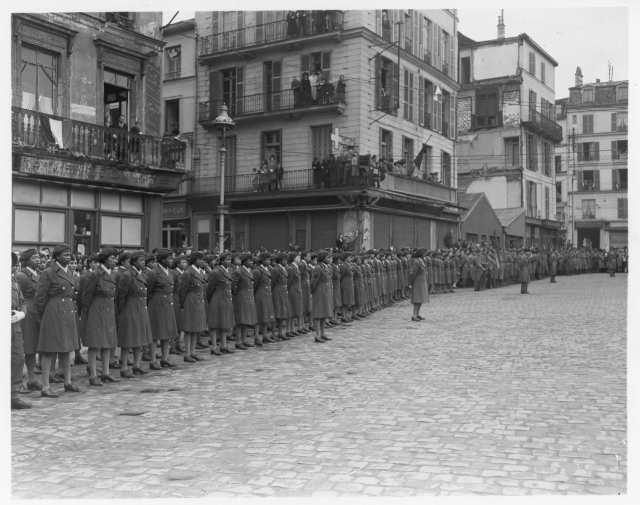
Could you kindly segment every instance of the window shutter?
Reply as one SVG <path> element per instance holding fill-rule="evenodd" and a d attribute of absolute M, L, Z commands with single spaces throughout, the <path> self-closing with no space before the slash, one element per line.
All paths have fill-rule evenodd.
<path fill-rule="evenodd" d="M 244 111 L 243 107 L 244 87 L 244 79 L 245 67 L 236 67 L 236 109 L 237 107 L 236 113 L 242 114 Z"/>
<path fill-rule="evenodd" d="M 211 71 L 210 74 L 210 101 L 215 101 L 221 99 L 221 73 L 218 71 Z M 217 111 L 211 110 L 212 118 L 216 118 L 219 113 L 218 109 Z"/>
<path fill-rule="evenodd" d="M 399 82 L 399 73 L 400 69 L 397 63 L 393 62 L 392 65 L 392 101 L 393 105 L 392 107 L 394 115 L 398 115 L 399 102 L 398 104 Z"/>
<path fill-rule="evenodd" d="M 321 63 L 322 67 L 323 75 L 327 82 L 331 82 L 331 51 L 322 52 L 321 59 Z"/>
<path fill-rule="evenodd" d="M 392 24 L 393 24 L 392 28 L 393 32 L 393 40 L 392 42 L 400 44 L 399 37 L 399 30 L 398 32 L 399 25 L 397 24 L 399 19 L 398 12 L 398 10 L 393 10 Z"/>
<path fill-rule="evenodd" d="M 212 30 L 212 34 L 215 35 L 219 33 L 219 12 L 217 11 L 213 11 L 212 14 L 212 24 L 211 28 Z"/>
<path fill-rule="evenodd" d="M 533 156 L 534 170 L 537 171 L 539 166 L 538 161 L 538 140 L 535 136 L 533 140 L 533 145 L 534 151 Z"/>
<path fill-rule="evenodd" d="M 237 11 L 237 28 L 240 29 L 244 28 L 244 15 L 245 11 Z"/>
<path fill-rule="evenodd" d="M 456 124 L 456 119 L 455 108 L 456 98 L 451 94 L 449 99 L 450 105 L 450 113 L 449 136 L 450 139 L 455 139 L 457 131 Z"/>
<path fill-rule="evenodd" d="M 431 65 L 438 69 L 440 68 L 438 62 L 439 57 L 438 48 L 439 44 L 438 43 L 438 32 L 439 28 L 437 24 L 432 23 L 432 37 L 431 60 Z"/>
<path fill-rule="evenodd" d="M 264 11 L 256 11 L 256 22 L 255 43 L 259 43 L 263 42 L 264 32 Z"/>
<path fill-rule="evenodd" d="M 281 88 L 282 89 L 281 83 L 282 79 L 282 61 L 273 61 L 273 65 L 272 67 L 273 71 L 272 76 L 272 98 L 274 111 L 278 109 L 282 106 Z"/>
<path fill-rule="evenodd" d="M 418 19 L 419 27 L 418 51 L 417 55 L 420 60 L 424 61 L 424 52 L 426 48 L 424 46 L 424 20 L 420 17 L 419 13 L 416 9 L 415 14 L 417 21 Z"/>
<path fill-rule="evenodd" d="M 376 10 L 375 29 L 377 35 L 382 35 L 381 18 L 382 20 L 382 10 Z"/>
<path fill-rule="evenodd" d="M 413 54 L 417 56 L 421 59 L 421 55 L 419 51 L 419 42 L 421 39 L 420 33 L 419 18 L 419 14 L 417 10 L 412 10 L 413 32 L 413 51 L 412 49 Z"/>
<path fill-rule="evenodd" d="M 611 141 L 611 159 L 614 160 L 618 159 L 617 150 L 617 141 Z"/>
<path fill-rule="evenodd" d="M 402 91 L 403 113 L 403 118 L 408 120 L 409 116 L 408 108 L 409 104 L 409 79 L 408 75 L 409 73 L 406 67 L 403 71 L 403 87 Z"/>
<path fill-rule="evenodd" d="M 620 198 L 619 197 L 617 201 L 618 203 L 618 218 L 621 219 L 625 217 L 624 212 L 625 208 L 624 207 L 624 199 Z"/>
<path fill-rule="evenodd" d="M 374 89 L 375 97 L 375 105 L 376 109 L 380 109 L 381 105 L 381 57 L 379 53 L 375 58 L 375 85 Z"/>
<path fill-rule="evenodd" d="M 599 161 L 599 142 L 595 142 L 594 145 L 594 159 L 595 161 Z"/>
<path fill-rule="evenodd" d="M 415 74 L 411 73 L 409 75 L 410 79 L 409 84 L 409 100 L 410 106 L 409 117 L 410 121 L 415 122 L 415 118 L 414 107 L 415 109 L 414 100 L 414 75 Z"/>
<path fill-rule="evenodd" d="M 612 172 L 612 185 L 611 190 L 615 190 L 619 189 L 619 173 L 618 169 L 613 169 Z"/>
<path fill-rule="evenodd" d="M 418 78 L 419 82 L 419 86 L 418 109 L 418 124 L 424 127 L 424 105 L 425 107 L 424 98 L 425 100 L 424 91 L 424 79 L 420 75 Z"/>
<path fill-rule="evenodd" d="M 594 173 L 594 183 L 595 189 L 596 191 L 600 190 L 600 172 L 599 170 L 595 170 Z"/>
<path fill-rule="evenodd" d="M 578 143 L 577 146 L 578 158 L 578 162 L 582 162 L 583 160 L 583 145 L 582 143 Z"/>
<path fill-rule="evenodd" d="M 583 173 L 582 171 L 578 171 L 578 191 L 583 191 L 584 180 L 583 179 Z"/>
<path fill-rule="evenodd" d="M 455 40 L 456 38 L 454 34 L 451 34 L 449 38 L 450 42 L 449 44 L 450 48 L 449 76 L 455 80 L 455 72 L 457 65 L 457 61 L 455 49 Z"/>
<path fill-rule="evenodd" d="M 611 113 L 611 131 L 615 132 L 616 130 L 617 132 L 617 113 Z"/>
<path fill-rule="evenodd" d="M 383 148 L 383 141 L 382 143 L 383 137 L 383 129 L 381 128 L 379 128 L 379 152 L 381 156 L 384 151 Z"/>
<path fill-rule="evenodd" d="M 541 62 L 541 67 L 540 65 L 541 71 L 541 80 L 544 84 L 545 82 L 546 74 L 545 63 L 543 62 Z"/>
<path fill-rule="evenodd" d="M 302 75 L 302 73 L 306 72 L 310 72 L 310 64 L 311 66 L 310 59 L 310 55 L 306 54 L 302 54 L 304 55 L 301 55 L 301 70 L 300 74 Z"/>
<path fill-rule="evenodd" d="M 439 44 L 438 48 L 439 52 L 439 68 L 442 72 L 443 65 L 444 60 L 445 61 L 444 55 L 445 51 L 444 42 L 444 35 L 442 27 L 438 26 L 438 40 Z"/>

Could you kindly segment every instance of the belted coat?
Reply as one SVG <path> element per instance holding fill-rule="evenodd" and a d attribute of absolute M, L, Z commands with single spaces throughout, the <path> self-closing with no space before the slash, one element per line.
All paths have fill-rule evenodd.
<path fill-rule="evenodd" d="M 118 315 L 117 328 L 117 336 L 118 346 L 122 348 L 133 348 L 145 346 L 152 342 L 152 334 L 147 305 L 147 282 L 142 273 L 137 271 L 134 267 L 130 268 L 120 273 L 116 295 L 116 307 Z"/>
<path fill-rule="evenodd" d="M 206 296 L 209 306 L 207 323 L 210 329 L 224 329 L 233 328 L 235 324 L 233 301 L 231 289 L 232 281 L 231 272 L 219 264 L 209 275 L 209 280 L 206 289 Z"/>
<path fill-rule="evenodd" d="M 157 265 L 151 270 L 147 272 L 147 287 L 148 309 L 153 340 L 168 340 L 177 336 L 177 327 L 174 308 L 174 302 L 173 293 L 176 280 L 171 271 L 165 272 L 162 266 Z"/>
<path fill-rule="evenodd" d="M 272 296 L 274 312 L 274 317 L 277 319 L 288 319 L 290 316 L 289 309 L 287 280 L 287 271 L 282 265 L 278 264 L 271 269 L 271 278 Z"/>
<path fill-rule="evenodd" d="M 83 288 L 82 301 L 84 335 L 83 344 L 90 348 L 109 348 L 117 346 L 116 324 L 115 303 L 114 303 L 117 287 L 114 273 L 106 271 L 102 265 L 89 274 Z"/>
<path fill-rule="evenodd" d="M 179 280 L 178 295 L 179 306 L 182 310 L 180 320 L 179 330 L 192 333 L 195 332 L 199 333 L 207 330 L 207 317 L 204 300 L 205 283 L 204 274 L 198 269 L 192 265 L 187 268 L 180 276 Z"/>
<path fill-rule="evenodd" d="M 248 271 L 246 267 L 240 266 L 232 273 L 232 282 L 233 286 L 237 286 L 237 291 L 234 306 L 234 316 L 236 325 L 247 325 L 252 326 L 257 323 L 256 308 L 254 298 L 254 284 L 252 272 Z"/>
<path fill-rule="evenodd" d="M 40 323 L 36 314 L 35 307 L 35 296 L 40 277 L 40 274 L 34 273 L 25 267 L 15 274 L 15 279 L 19 286 L 27 305 L 26 310 L 25 317 L 20 323 L 22 334 L 24 354 L 33 354 L 37 352 L 40 329 Z"/>
<path fill-rule="evenodd" d="M 253 270 L 254 290 L 254 298 L 256 309 L 256 313 L 257 323 L 263 324 L 275 321 L 271 283 L 271 272 L 267 267 L 259 266 Z"/>
<path fill-rule="evenodd" d="M 429 301 L 427 279 L 427 273 L 425 265 L 421 258 L 417 258 L 413 264 L 409 279 L 412 288 L 411 295 L 411 303 L 425 303 Z"/>
<path fill-rule="evenodd" d="M 331 266 L 323 263 L 320 263 L 313 268 L 310 284 L 310 288 L 312 295 L 312 318 L 317 319 L 328 318 L 333 317 L 333 306 L 332 304 L 333 296 L 332 275 Z"/>
<path fill-rule="evenodd" d="M 292 263 L 287 266 L 287 283 L 289 307 L 289 311 L 290 317 L 301 317 L 303 313 L 303 306 L 301 276 L 300 268 L 304 268 L 305 267 Z"/>
<path fill-rule="evenodd" d="M 343 307 L 344 306 L 351 306 L 355 304 L 355 300 L 353 276 L 353 272 L 350 263 L 344 262 L 339 266 L 340 274 L 340 294 Z"/>

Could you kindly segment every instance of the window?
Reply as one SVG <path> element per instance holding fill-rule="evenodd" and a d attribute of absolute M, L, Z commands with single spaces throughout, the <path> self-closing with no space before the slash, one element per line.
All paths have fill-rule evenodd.
<path fill-rule="evenodd" d="M 466 233 L 466 241 L 469 243 L 477 243 L 478 238 L 477 234 L 474 234 Z"/>
<path fill-rule="evenodd" d="M 562 183 L 556 183 L 556 203 L 558 203 L 562 201 Z"/>
<path fill-rule="evenodd" d="M 498 113 L 499 111 L 497 90 L 489 90 L 476 95 L 476 126 L 479 127 L 498 126 Z"/>
<path fill-rule="evenodd" d="M 451 177 L 452 177 L 451 158 L 451 154 L 442 151 L 442 174 L 441 183 L 446 186 L 452 186 L 452 182 Z"/>
<path fill-rule="evenodd" d="M 443 59 L 442 72 L 451 77 L 453 77 L 453 64 L 451 61 L 452 48 L 451 45 L 451 37 L 448 33 L 443 30 L 442 32 L 443 40 L 443 45 L 444 55 Z"/>
<path fill-rule="evenodd" d="M 331 51 L 326 51 L 322 52 L 316 52 L 304 55 L 301 56 L 301 73 L 308 72 L 310 76 L 312 71 L 318 72 L 318 80 L 325 78 L 327 82 L 331 82 Z"/>
<path fill-rule="evenodd" d="M 562 104 L 556 104 L 555 107 L 555 112 L 556 116 L 560 116 L 564 115 L 564 104 L 560 103 Z"/>
<path fill-rule="evenodd" d="M 611 131 L 623 132 L 627 132 L 628 128 L 628 113 L 624 112 L 620 112 L 616 113 L 611 113 Z"/>
<path fill-rule="evenodd" d="M 557 155 L 556 157 L 555 155 L 555 172 L 557 173 L 561 173 L 563 170 L 562 161 L 562 157 L 561 155 Z"/>
<path fill-rule="evenodd" d="M 203 218 L 197 218 L 197 245 L 198 250 L 210 249 L 210 217 L 205 217 Z"/>
<path fill-rule="evenodd" d="M 104 105 L 104 115 L 110 117 L 112 125 L 118 125 L 120 116 L 124 116 L 126 124 L 132 125 L 130 114 L 133 109 L 131 99 L 132 77 L 106 68 L 103 73 Z"/>
<path fill-rule="evenodd" d="M 405 69 L 404 72 L 403 89 L 404 87 L 403 100 L 403 118 L 413 122 L 414 118 L 414 74 Z"/>
<path fill-rule="evenodd" d="M 379 154 L 380 158 L 385 157 L 387 160 L 393 157 L 392 132 L 388 131 L 389 130 L 380 129 L 380 147 Z"/>
<path fill-rule="evenodd" d="M 544 141 L 543 145 L 544 153 L 544 175 L 550 176 L 551 174 L 551 147 L 549 143 Z"/>
<path fill-rule="evenodd" d="M 295 233 L 295 244 L 303 250 L 306 248 L 306 229 L 301 229 L 303 230 L 296 230 Z"/>
<path fill-rule="evenodd" d="M 600 190 L 600 170 L 583 170 L 577 172 L 578 178 L 578 191 L 596 191 Z"/>
<path fill-rule="evenodd" d="M 245 232 L 243 231 L 236 231 L 235 238 L 235 249 L 237 250 L 244 251 L 245 249 Z"/>
<path fill-rule="evenodd" d="M 66 212 L 50 212 L 35 210 L 17 209 L 14 212 L 14 242 L 31 242 L 62 243 L 66 242 Z"/>
<path fill-rule="evenodd" d="M 612 169 L 612 190 L 628 190 L 628 169 Z"/>
<path fill-rule="evenodd" d="M 311 133 L 312 143 L 311 147 L 312 151 L 312 157 L 322 161 L 325 158 L 330 159 L 332 152 L 332 142 L 331 138 L 332 130 L 332 125 L 326 126 L 311 127 Z"/>
<path fill-rule="evenodd" d="M 535 76 L 535 66 L 536 68 L 535 61 L 535 53 L 533 52 L 529 52 L 529 73 Z"/>
<path fill-rule="evenodd" d="M 181 46 L 173 46 L 175 47 L 165 48 L 165 79 L 179 78 L 181 75 Z"/>
<path fill-rule="evenodd" d="M 509 166 L 520 167 L 520 151 L 519 140 L 518 136 L 513 138 L 506 138 L 505 143 L 506 165 Z"/>
<path fill-rule="evenodd" d="M 537 169 L 536 150 L 536 141 L 535 137 L 531 134 L 527 134 L 527 169 L 534 171 L 538 170 Z"/>
<path fill-rule="evenodd" d="M 281 154 L 281 132 L 279 129 L 278 131 L 264 132 L 262 134 L 262 159 L 268 162 L 273 154 L 275 158 L 276 162 L 280 163 L 282 161 Z"/>
<path fill-rule="evenodd" d="M 110 192 L 105 191 L 101 193 L 100 202 L 100 209 L 104 211 L 111 211 L 137 213 L 143 213 L 142 202 L 142 196 L 137 194 Z"/>
<path fill-rule="evenodd" d="M 593 102 L 594 100 L 594 90 L 591 88 L 587 89 L 584 89 L 582 93 L 582 99 L 583 103 Z"/>
<path fill-rule="evenodd" d="M 432 129 L 432 115 L 434 107 L 434 103 L 433 84 L 425 78 L 419 76 L 418 79 L 419 84 L 418 97 L 418 123 L 425 128 Z"/>
<path fill-rule="evenodd" d="M 578 143 L 578 162 L 593 161 L 599 161 L 599 142 L 587 142 L 583 143 Z"/>
<path fill-rule="evenodd" d="M 430 175 L 430 171 L 432 168 L 432 155 L 433 149 L 431 146 L 427 146 L 422 161 L 422 166 L 424 171 L 423 176 L 424 179 L 428 179 Z"/>
<path fill-rule="evenodd" d="M 583 126 L 582 133 L 585 134 L 590 133 L 594 133 L 594 115 L 592 114 L 586 114 L 582 116 Z"/>
<path fill-rule="evenodd" d="M 527 207 L 527 216 L 537 218 L 537 192 L 536 183 L 531 181 L 527 181 L 526 189 Z"/>
<path fill-rule="evenodd" d="M 572 115 L 572 124 L 577 124 L 577 115 Z"/>
<path fill-rule="evenodd" d="M 402 157 L 406 163 L 405 167 L 411 167 L 413 162 L 414 156 L 414 149 L 413 151 L 414 144 L 413 140 L 405 137 L 402 138 L 403 146 Z"/>
<path fill-rule="evenodd" d="M 550 212 L 550 192 L 549 187 L 545 187 L 545 219 L 549 220 Z"/>
<path fill-rule="evenodd" d="M 230 116 L 237 114 L 236 103 L 238 96 L 238 70 L 242 71 L 242 67 L 232 67 L 234 68 L 226 69 L 221 71 L 222 81 L 222 100 L 229 108 L 228 112 Z"/>
<path fill-rule="evenodd" d="M 231 242 L 230 227 L 230 222 L 228 216 L 224 220 L 224 243 L 223 245 L 225 250 L 229 250 L 231 247 L 230 240 Z M 214 228 L 215 244 L 219 246 L 220 228 L 220 219 L 216 218 L 214 221 Z M 207 225 L 209 222 L 207 219 Z"/>
<path fill-rule="evenodd" d="M 165 103 L 165 135 L 170 135 L 174 136 L 180 134 L 180 116 L 179 112 L 180 106 L 180 99 L 175 99 L 173 100 L 167 100 Z"/>
<path fill-rule="evenodd" d="M 541 71 L 541 75 L 540 79 L 542 83 L 546 83 L 546 73 L 545 64 L 546 63 L 542 62 L 540 64 Z"/>
<path fill-rule="evenodd" d="M 537 110 L 537 93 L 532 90 L 529 90 L 529 109 Z"/>
<path fill-rule="evenodd" d="M 624 101 L 628 100 L 628 87 L 626 86 L 622 86 L 617 88 L 617 100 L 620 101 Z"/>
<path fill-rule="evenodd" d="M 611 150 L 612 160 L 626 160 L 628 157 L 628 140 L 619 140 L 617 141 L 611 141 Z"/>
<path fill-rule="evenodd" d="M 582 199 L 582 219 L 596 219 L 596 210 L 595 199 Z"/>
<path fill-rule="evenodd" d="M 432 25 L 430 20 L 426 18 L 423 18 L 423 32 L 422 30 L 423 39 L 422 43 L 423 47 L 423 51 L 422 60 L 429 64 L 432 64 L 432 54 L 431 56 L 432 48 L 432 42 L 431 44 L 432 37 L 431 35 Z"/>
<path fill-rule="evenodd" d="M 628 219 L 628 199 L 626 198 L 619 198 L 618 201 L 618 219 Z"/>
<path fill-rule="evenodd" d="M 57 71 L 58 61 L 56 55 L 39 49 L 23 45 L 21 49 L 21 107 L 25 109 L 34 110 L 53 115 L 57 114 L 57 86 L 58 82 Z"/>
<path fill-rule="evenodd" d="M 377 88 L 376 93 L 376 105 L 378 109 L 391 112 L 397 115 L 397 111 L 391 110 L 397 108 L 397 96 L 399 81 L 399 68 L 396 62 L 383 57 L 379 56 L 376 59 Z"/>
<path fill-rule="evenodd" d="M 101 242 L 103 245 L 124 246 L 142 246 L 142 218 L 130 218 L 102 215 L 101 220 Z"/>

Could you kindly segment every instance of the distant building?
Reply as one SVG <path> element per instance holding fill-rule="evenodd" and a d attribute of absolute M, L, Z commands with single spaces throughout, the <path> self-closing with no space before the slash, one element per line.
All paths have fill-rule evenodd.
<path fill-rule="evenodd" d="M 162 195 L 176 190 L 184 173 L 184 143 L 161 135 L 162 99 L 161 64 L 163 45 L 160 34 L 162 12 L 73 12 L 12 14 L 11 61 L 12 105 L 11 115 L 12 139 L 12 249 L 52 247 L 59 243 L 69 243 L 75 253 L 90 254 L 108 245 L 124 249 L 152 249 L 162 244 Z"/>
<path fill-rule="evenodd" d="M 549 246 L 558 244 L 558 230 L 561 225 L 555 218 L 555 178 L 553 159 L 556 143 L 562 141 L 562 129 L 555 121 L 555 69 L 557 62 L 525 33 L 512 37 L 505 37 L 504 20 L 499 17 L 498 38 L 485 41 L 475 41 L 459 33 L 459 60 L 461 89 L 458 93 L 457 113 L 458 119 L 458 141 L 456 145 L 458 186 L 470 193 L 484 192 L 494 209 L 509 208 L 525 209 L 524 245 Z"/>
<path fill-rule="evenodd" d="M 459 195 L 458 204 L 465 209 L 460 218 L 461 224 L 461 239 L 471 244 L 479 244 L 483 243 L 491 245 L 493 236 L 495 236 L 497 247 L 503 247 L 505 243 L 501 222 L 484 193 L 463 193 Z"/>
<path fill-rule="evenodd" d="M 566 224 L 567 238 L 577 246 L 587 245 L 598 248 L 622 247 L 628 245 L 628 90 L 629 84 L 627 80 L 602 82 L 598 79 L 593 83 L 583 84 L 582 70 L 578 67 L 575 76 L 575 86 L 569 89 L 569 97 L 556 101 L 556 107 L 566 125 L 564 141 L 556 147 L 556 192 L 561 220 Z M 575 150 L 572 145 L 572 136 L 575 135 Z"/>

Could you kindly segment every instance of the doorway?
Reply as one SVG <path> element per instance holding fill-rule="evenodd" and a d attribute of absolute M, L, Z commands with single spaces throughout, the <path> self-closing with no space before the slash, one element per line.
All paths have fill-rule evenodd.
<path fill-rule="evenodd" d="M 96 252 L 95 241 L 95 212 L 77 211 L 73 211 L 73 226 L 74 252 L 77 252 L 83 255 L 89 255 Z"/>
<path fill-rule="evenodd" d="M 578 228 L 578 244 L 575 245 L 578 247 L 591 247 L 599 249 L 600 247 L 600 228 Z"/>
<path fill-rule="evenodd" d="M 125 122 L 127 126 L 127 131 L 131 121 L 131 77 L 105 68 L 104 73 L 104 101 L 105 119 L 108 115 L 113 126 L 118 126 L 120 116 L 124 116 Z"/>

